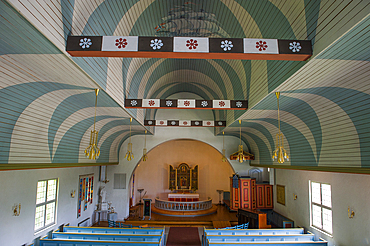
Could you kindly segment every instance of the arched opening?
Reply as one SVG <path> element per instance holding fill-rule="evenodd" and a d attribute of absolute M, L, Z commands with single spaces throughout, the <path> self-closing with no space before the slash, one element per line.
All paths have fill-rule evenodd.
<path fill-rule="evenodd" d="M 130 184 L 131 194 L 134 190 L 134 199 L 133 204 L 137 204 L 141 196 L 137 193 L 137 189 L 144 189 L 143 195 L 146 192 L 145 198 L 155 199 L 157 197 L 163 199 L 167 199 L 167 195 L 171 192 L 169 189 L 169 165 L 176 167 L 181 163 L 185 163 L 192 167 L 199 165 L 199 188 L 196 192 L 200 195 L 200 199 L 205 199 L 212 198 L 214 203 L 218 202 L 219 196 L 217 190 L 229 190 L 230 183 L 229 178 L 234 172 L 234 170 L 228 161 L 222 163 L 222 155 L 218 150 L 206 143 L 197 140 L 189 139 L 178 139 L 165 142 L 153 148 L 148 154 L 148 160 L 144 162 L 141 159 L 131 176 Z"/>

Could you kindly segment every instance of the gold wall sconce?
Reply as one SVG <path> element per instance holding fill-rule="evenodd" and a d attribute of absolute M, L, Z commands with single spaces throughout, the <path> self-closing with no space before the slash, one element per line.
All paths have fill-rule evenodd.
<path fill-rule="evenodd" d="M 350 219 L 354 217 L 355 213 L 352 209 L 350 212 L 350 207 L 348 207 L 348 216 Z"/>
<path fill-rule="evenodd" d="M 17 206 L 17 204 L 14 204 L 13 208 L 12 206 L 13 216 L 19 216 L 20 214 L 21 206 L 20 202 Z"/>
<path fill-rule="evenodd" d="M 296 200 L 297 200 L 297 196 L 294 192 L 293 194 L 293 199 Z"/>
<path fill-rule="evenodd" d="M 75 196 L 75 194 L 76 190 L 72 190 L 70 194 L 71 198 L 74 198 Z"/>

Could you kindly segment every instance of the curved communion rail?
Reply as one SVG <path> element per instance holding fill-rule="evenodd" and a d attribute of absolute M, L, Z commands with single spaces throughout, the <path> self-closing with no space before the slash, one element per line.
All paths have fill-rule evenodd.
<path fill-rule="evenodd" d="M 206 210 L 212 208 L 212 200 L 211 198 L 207 199 L 209 200 L 203 201 L 183 202 L 162 200 L 156 197 L 155 202 L 155 208 L 171 211 L 197 211 Z"/>

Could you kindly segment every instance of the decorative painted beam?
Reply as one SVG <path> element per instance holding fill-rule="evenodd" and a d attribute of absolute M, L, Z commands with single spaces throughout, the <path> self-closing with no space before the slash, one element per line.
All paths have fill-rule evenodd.
<path fill-rule="evenodd" d="M 194 37 L 151 37 L 129 36 L 69 36 L 67 40 L 67 45 L 66 50 L 71 56 L 78 57 L 134 57 L 157 58 L 177 58 L 200 59 L 228 59 L 251 60 L 280 60 L 303 61 L 307 60 L 312 54 L 311 40 L 290 40 L 242 38 L 216 38 Z"/>
<path fill-rule="evenodd" d="M 246 110 L 248 107 L 248 100 L 206 100 L 184 99 L 129 99 L 125 99 L 125 108 L 154 108 L 161 109 L 172 108 L 183 109 L 208 109 L 229 110 Z"/>
<path fill-rule="evenodd" d="M 212 121 L 192 120 L 144 120 L 144 126 L 171 126 L 190 127 L 226 127 L 226 121 Z"/>

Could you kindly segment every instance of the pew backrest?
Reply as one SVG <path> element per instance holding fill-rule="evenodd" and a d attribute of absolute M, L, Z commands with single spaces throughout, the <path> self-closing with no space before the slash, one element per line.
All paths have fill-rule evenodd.
<path fill-rule="evenodd" d="M 232 230 L 226 229 L 206 229 L 204 230 L 205 234 L 210 235 L 292 235 L 303 234 L 305 229 L 301 228 L 294 228 L 292 229 L 230 229 Z"/>
<path fill-rule="evenodd" d="M 228 235 L 221 235 L 206 236 L 210 243 L 211 242 L 265 242 L 280 241 L 301 242 L 307 242 L 314 241 L 314 235 L 312 234 L 303 234 L 299 235 L 241 235 L 236 235 L 232 236 Z"/>
<path fill-rule="evenodd" d="M 52 239 L 69 239 L 76 240 L 74 239 L 83 240 L 92 240 L 113 241 L 121 241 L 142 242 L 160 242 L 160 241 L 163 237 L 163 233 L 160 235 L 127 234 L 111 234 L 103 233 L 105 234 L 91 233 L 77 233 L 57 232 L 53 232 L 52 235 Z"/>
<path fill-rule="evenodd" d="M 208 240 L 208 245 L 211 246 L 267 246 L 265 245 L 272 246 L 327 246 L 327 241 L 320 239 L 320 241 L 302 242 L 269 242 L 267 245 L 266 242 L 248 242 L 244 243 L 232 242 L 209 242 Z"/>
<path fill-rule="evenodd" d="M 161 244 L 157 242 L 124 242 L 104 241 L 100 241 L 74 240 L 68 240 L 70 241 L 63 240 L 59 240 L 43 239 L 45 240 L 40 240 L 40 246 L 80 246 L 78 245 L 85 246 L 136 246 L 161 246 Z"/>
<path fill-rule="evenodd" d="M 115 234 L 139 234 L 144 235 L 142 234 L 155 235 L 161 235 L 165 229 L 161 228 L 157 228 L 159 229 L 153 228 L 113 228 L 93 227 L 73 227 L 67 226 L 63 228 L 64 233 L 65 232 L 78 233 L 97 233 L 104 234 L 102 233 Z"/>

